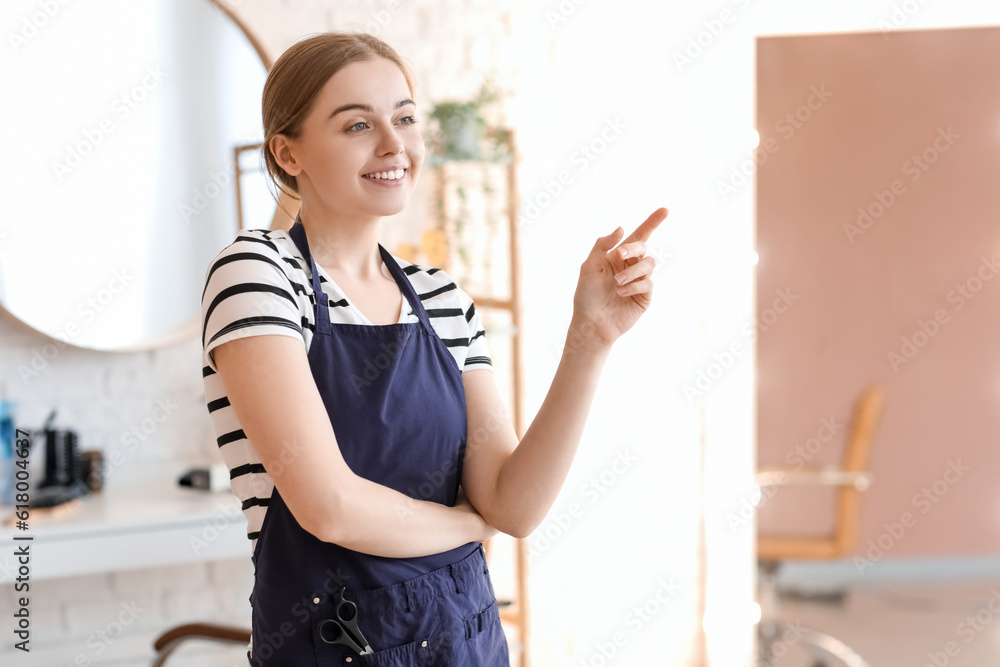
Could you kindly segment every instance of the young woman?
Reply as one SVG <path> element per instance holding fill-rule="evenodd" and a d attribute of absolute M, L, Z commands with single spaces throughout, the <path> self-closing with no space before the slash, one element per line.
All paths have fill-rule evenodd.
<path fill-rule="evenodd" d="M 389 254 L 378 242 L 380 218 L 400 212 L 413 190 L 424 160 L 412 74 L 393 49 L 371 35 L 327 33 L 294 44 L 274 64 L 263 90 L 264 158 L 274 182 L 301 200 L 301 211 L 290 231 L 244 230 L 208 266 L 202 313 L 206 396 L 234 493 L 243 500 L 255 569 L 249 661 L 253 665 L 401 665 L 507 666 L 510 660 L 481 543 L 499 531 L 523 538 L 545 518 L 572 464 L 603 364 L 614 341 L 632 326 L 650 304 L 652 261 L 643 244 L 667 214 L 660 208 L 621 243 L 622 227 L 598 239 L 581 268 L 566 345 L 550 390 L 526 434 L 519 442 L 494 382 L 483 327 L 470 297 L 441 269 L 418 266 Z"/>

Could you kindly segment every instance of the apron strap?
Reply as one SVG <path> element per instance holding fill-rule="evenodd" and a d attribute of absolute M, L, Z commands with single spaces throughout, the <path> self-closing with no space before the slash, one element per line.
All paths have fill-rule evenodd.
<path fill-rule="evenodd" d="M 404 296 L 409 302 L 413 310 L 423 325 L 428 335 L 434 336 L 435 334 L 426 312 L 419 297 L 416 293 L 411 283 L 390 253 L 380 244 L 378 246 L 385 265 L 387 266 Z"/>
<path fill-rule="evenodd" d="M 331 317 L 329 311 L 329 300 L 321 286 L 321 282 L 318 268 L 311 255 L 305 231 L 300 219 L 298 218 L 290 229 L 289 234 L 304 257 L 310 264 L 311 277 L 316 305 L 316 326 L 318 332 L 328 332 L 331 327 Z"/>

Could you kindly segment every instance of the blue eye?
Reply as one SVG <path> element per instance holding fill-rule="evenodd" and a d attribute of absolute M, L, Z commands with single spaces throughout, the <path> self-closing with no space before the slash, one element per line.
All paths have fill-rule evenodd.
<path fill-rule="evenodd" d="M 409 123 L 403 123 L 403 125 L 414 125 L 418 122 L 416 116 L 405 116 L 399 119 L 400 123 L 405 120 L 409 120 Z M 367 122 L 362 120 L 347 128 L 347 132 L 359 132 L 362 130 L 354 130 L 359 125 L 363 126 L 368 124 Z"/>

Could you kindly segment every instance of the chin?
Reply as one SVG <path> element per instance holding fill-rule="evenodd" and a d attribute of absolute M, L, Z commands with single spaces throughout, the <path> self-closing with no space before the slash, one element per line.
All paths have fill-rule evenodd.
<path fill-rule="evenodd" d="M 405 209 L 405 205 L 398 206 L 365 207 L 364 211 L 365 215 L 372 217 L 386 217 L 393 216 L 401 212 Z"/>

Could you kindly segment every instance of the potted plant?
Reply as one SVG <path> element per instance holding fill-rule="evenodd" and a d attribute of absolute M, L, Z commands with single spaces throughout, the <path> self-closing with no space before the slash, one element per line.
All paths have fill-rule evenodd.
<path fill-rule="evenodd" d="M 438 150 L 442 157 L 457 159 L 475 159 L 480 157 L 480 145 L 483 138 L 492 134 L 482 114 L 483 107 L 497 100 L 499 94 L 488 79 L 482 85 L 474 98 L 467 101 L 442 101 L 435 105 L 430 113 L 430 118 L 436 121 Z"/>

